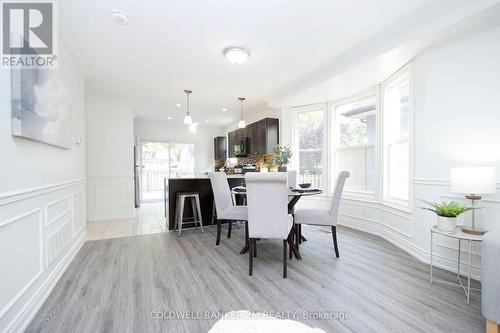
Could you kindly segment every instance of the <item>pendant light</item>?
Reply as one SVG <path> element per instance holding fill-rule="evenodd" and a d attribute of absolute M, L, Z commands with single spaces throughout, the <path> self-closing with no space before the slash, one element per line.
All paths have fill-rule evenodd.
<path fill-rule="evenodd" d="M 184 124 L 190 125 L 191 123 L 192 125 L 192 117 L 190 116 L 189 107 L 189 95 L 193 92 L 190 90 L 184 90 L 187 96 L 187 107 L 186 116 L 184 118 Z"/>
<path fill-rule="evenodd" d="M 244 120 L 243 119 L 242 112 L 243 114 L 243 102 L 245 99 L 244 97 L 240 97 L 238 98 L 240 101 L 241 106 L 240 109 L 240 120 L 238 124 L 238 127 L 241 128 L 245 128 L 246 126 L 246 124 Z"/>

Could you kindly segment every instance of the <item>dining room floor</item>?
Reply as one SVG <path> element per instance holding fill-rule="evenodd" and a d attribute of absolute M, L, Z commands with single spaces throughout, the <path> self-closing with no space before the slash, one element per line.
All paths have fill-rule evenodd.
<path fill-rule="evenodd" d="M 89 241 L 85 243 L 27 329 L 28 332 L 207 332 L 218 319 L 221 313 L 234 310 L 247 310 L 272 314 L 278 317 L 286 317 L 332 332 L 484 332 L 485 322 L 480 312 L 480 294 L 473 293 L 468 306 L 461 289 L 441 284 L 429 284 L 429 266 L 379 237 L 345 228 L 338 227 L 340 258 L 334 258 L 331 232 L 325 228 L 304 227 L 303 233 L 308 239 L 300 248 L 303 260 L 289 260 L 287 280 L 282 278 L 281 241 L 264 240 L 258 242 L 258 256 L 254 261 L 254 276 L 248 276 L 248 255 L 238 254 L 244 242 L 244 228 L 234 228 L 231 240 L 223 236 L 220 247 L 215 246 L 215 228 L 205 228 L 204 234 L 199 230 L 184 230 L 181 239 L 174 233 L 165 233 Z M 452 280 L 455 275 L 439 269 L 434 273 L 440 278 Z M 474 281 L 473 286 L 478 287 L 478 282 Z"/>
<path fill-rule="evenodd" d="M 87 221 L 86 225 L 87 233 L 87 240 L 94 240 L 125 237 L 137 235 L 142 235 L 159 233 L 168 231 L 167 230 L 164 213 L 164 205 L 162 201 L 158 201 L 154 202 L 143 202 L 140 207 L 135 210 L 135 217 L 127 219 L 120 219 L 93 221 Z"/>

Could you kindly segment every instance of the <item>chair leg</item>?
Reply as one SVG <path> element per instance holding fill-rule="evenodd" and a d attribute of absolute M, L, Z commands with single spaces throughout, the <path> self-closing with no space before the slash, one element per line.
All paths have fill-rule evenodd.
<path fill-rule="evenodd" d="M 332 234 L 334 246 L 335 254 L 338 259 L 339 257 L 339 253 L 337 241 L 336 228 L 336 226 L 332 226 Z"/>
<path fill-rule="evenodd" d="M 201 212 L 201 205 L 199 200 L 199 196 L 197 194 L 195 198 L 196 205 L 196 209 L 199 226 L 202 232 L 204 232 L 203 227 L 203 222 Z"/>
<path fill-rule="evenodd" d="M 296 224 L 295 227 L 295 244 L 298 251 L 299 251 L 300 237 L 300 224 Z"/>
<path fill-rule="evenodd" d="M 178 237 L 180 237 L 181 236 L 183 220 L 184 220 L 184 207 L 185 199 L 186 198 L 182 197 L 180 199 L 180 209 L 179 214 L 178 231 Z"/>
<path fill-rule="evenodd" d="M 249 256 L 249 276 L 252 276 L 253 272 L 253 260 L 254 254 L 253 256 L 254 250 L 254 240 L 250 238 L 249 241 L 249 252 L 248 250 Z"/>
<path fill-rule="evenodd" d="M 218 246 L 220 242 L 221 234 L 221 220 L 217 219 L 217 232 L 216 245 Z"/>
<path fill-rule="evenodd" d="M 287 240 L 283 240 L 283 278 L 287 278 Z"/>
<path fill-rule="evenodd" d="M 298 229 L 299 237 L 299 244 L 303 243 L 302 242 L 302 228 L 300 223 L 298 226 L 299 231 Z"/>
<path fill-rule="evenodd" d="M 253 245 L 254 257 L 257 257 L 257 239 L 253 239 Z"/>
<path fill-rule="evenodd" d="M 233 221 L 231 221 L 233 220 L 229 221 L 228 232 L 227 238 L 230 239 L 231 235 Z"/>
<path fill-rule="evenodd" d="M 294 232 L 294 228 L 292 225 L 292 230 L 291 228 L 290 233 L 288 237 L 288 241 L 292 243 L 294 242 L 294 240 L 293 238 L 295 233 Z M 289 248 L 289 259 L 292 260 L 293 255 L 292 251 L 292 247 L 290 245 Z"/>

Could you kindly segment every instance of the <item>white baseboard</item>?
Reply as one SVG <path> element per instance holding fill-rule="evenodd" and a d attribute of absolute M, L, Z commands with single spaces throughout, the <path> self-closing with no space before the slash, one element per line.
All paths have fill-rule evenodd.
<path fill-rule="evenodd" d="M 79 233 L 77 234 L 75 242 L 51 273 L 43 282 L 38 289 L 2 333 L 12 333 L 23 332 L 28 326 L 50 294 L 57 283 L 85 242 L 87 237 L 85 228 L 81 228 Z"/>
<path fill-rule="evenodd" d="M 361 219 L 350 216 L 348 217 L 339 215 L 339 225 L 345 226 L 351 228 L 379 236 L 403 250 L 424 263 L 430 264 L 430 251 L 429 251 L 418 246 L 412 242 L 406 239 L 403 235 L 399 235 L 395 232 L 381 223 L 376 221 L 370 221 L 369 223 Z M 433 266 L 455 273 L 456 273 L 457 261 L 453 259 L 445 257 L 435 253 L 433 260 Z M 481 269 L 476 266 L 471 266 L 471 277 L 476 280 L 481 281 Z M 465 265 L 462 265 L 461 274 L 466 275 L 467 274 Z"/>

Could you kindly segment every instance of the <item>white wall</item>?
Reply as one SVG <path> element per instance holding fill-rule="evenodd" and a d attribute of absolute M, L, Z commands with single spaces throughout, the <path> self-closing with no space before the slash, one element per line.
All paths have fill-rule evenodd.
<path fill-rule="evenodd" d="M 196 175 L 204 175 L 206 172 L 214 170 L 214 152 L 213 139 L 217 136 L 224 136 L 225 134 L 222 128 L 200 124 L 197 129 L 196 133 L 192 133 L 189 129 L 187 125 L 181 124 L 172 124 L 172 122 L 155 120 L 135 119 L 135 134 L 137 142 L 140 144 L 141 141 L 153 141 L 179 143 L 195 143 L 195 171 Z"/>
<path fill-rule="evenodd" d="M 135 213 L 134 200 L 133 169 L 134 125 L 133 121 L 134 117 L 132 106 L 122 101 L 109 99 L 95 99 L 89 98 L 87 102 L 88 136 L 88 191 L 89 195 L 88 210 L 88 220 L 97 220 L 133 218 Z"/>
<path fill-rule="evenodd" d="M 0 168 L 0 332 L 22 332 L 43 303 L 73 257 L 78 251 L 86 237 L 84 225 L 86 192 L 84 92 L 84 79 L 80 65 L 74 62 L 74 52 L 61 43 L 59 49 L 59 73 L 72 96 L 72 147 L 68 150 L 25 139 L 11 137 L 10 71 L 4 69 L 0 71 L 0 147 L 2 158 Z M 76 138 L 81 138 L 82 144 L 76 144 Z"/>
<path fill-rule="evenodd" d="M 343 197 L 339 223 L 382 236 L 425 262 L 429 262 L 430 237 L 429 228 L 436 223 L 436 217 L 431 213 L 418 209 L 421 204 L 417 199 L 434 200 L 464 200 L 461 196 L 450 192 L 449 167 L 475 165 L 496 166 L 500 174 L 500 43 L 500 28 L 495 28 L 461 38 L 429 49 L 415 58 L 412 65 L 414 80 L 414 142 L 412 164 L 412 210 L 407 212 L 382 204 L 376 200 L 365 200 Z M 477 212 L 479 216 L 479 224 L 488 229 L 500 229 L 498 218 L 500 214 L 500 191 L 496 195 L 486 196 L 481 204 L 485 208 Z M 456 244 L 445 239 L 438 239 L 436 265 L 452 270 L 456 268 Z M 292 118 L 290 109 L 282 109 L 282 143 L 291 143 Z M 311 199 L 299 202 L 304 206 L 322 206 L 328 204 L 328 198 Z M 473 275 L 480 279 L 480 258 L 476 254 L 473 259 Z M 458 220 L 460 224 L 471 217 L 469 213 Z M 475 247 L 474 251 L 480 254 L 480 247 Z"/>

